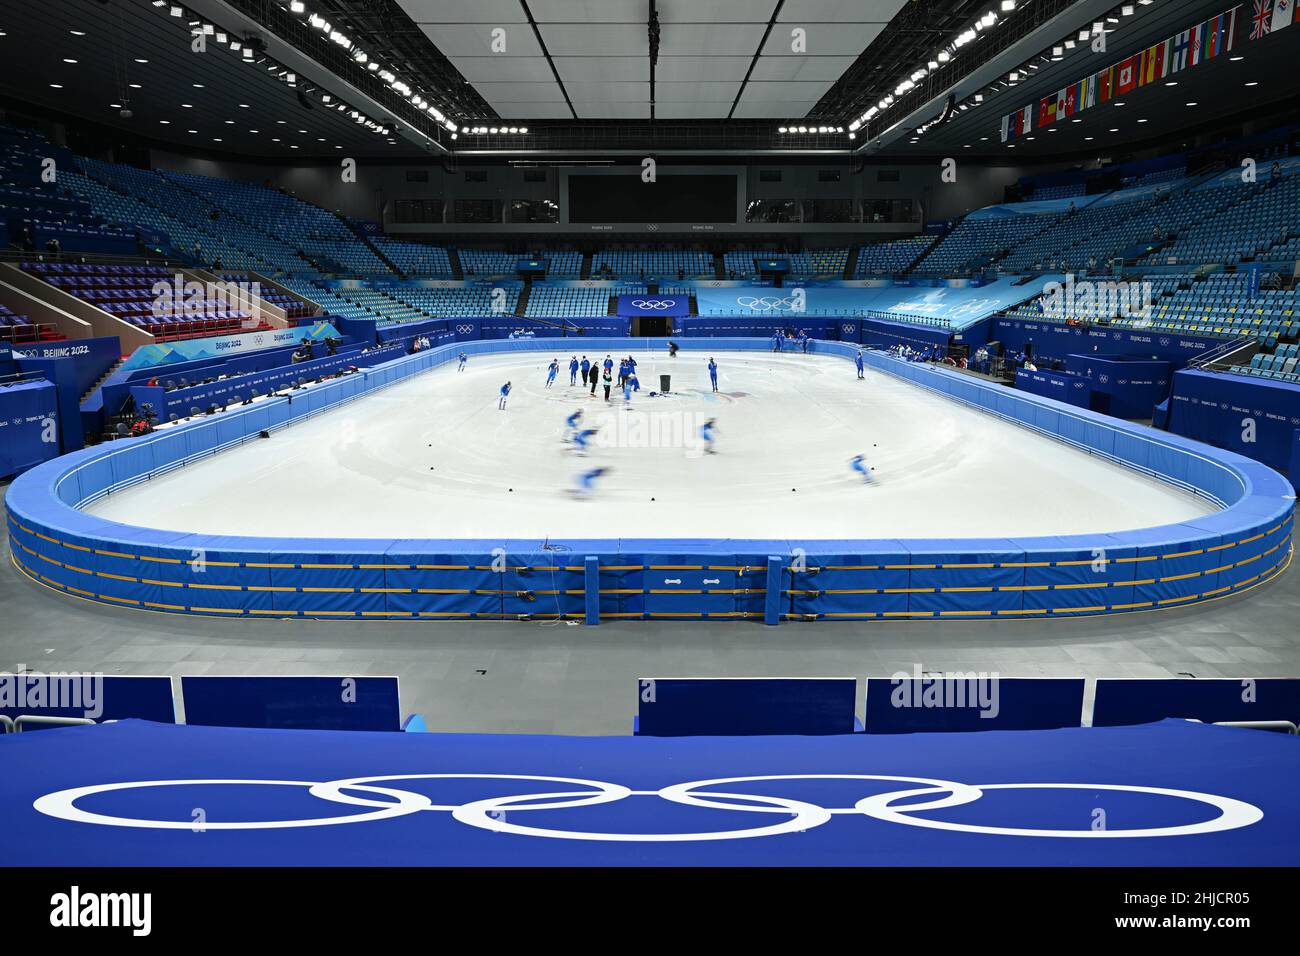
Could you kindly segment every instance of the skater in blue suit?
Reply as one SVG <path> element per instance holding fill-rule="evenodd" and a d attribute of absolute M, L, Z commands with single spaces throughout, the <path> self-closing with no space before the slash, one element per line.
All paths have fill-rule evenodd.
<path fill-rule="evenodd" d="M 512 387 L 511 382 L 507 381 L 500 389 L 499 410 L 505 410 L 506 408 L 507 399 Z"/>
<path fill-rule="evenodd" d="M 548 368 L 548 374 L 545 387 L 550 388 L 558 373 L 559 367 L 558 359 L 553 359 Z"/>
<path fill-rule="evenodd" d="M 463 371 L 466 365 L 467 359 L 466 353 L 462 352 L 458 355 L 459 364 L 458 367 L 458 372 Z"/>
<path fill-rule="evenodd" d="M 576 485 L 572 493 L 577 497 L 583 498 L 590 497 L 594 492 L 595 481 L 610 471 L 607 467 L 598 467 L 580 473 L 576 478 Z"/>
<path fill-rule="evenodd" d="M 567 417 L 565 421 L 565 426 L 564 441 L 574 441 L 578 430 L 577 426 L 582 417 L 582 410 L 579 409 Z"/>
<path fill-rule="evenodd" d="M 718 383 L 717 379 L 718 369 L 715 359 L 711 357 L 708 363 L 708 370 L 712 385 L 712 391 L 716 393 L 718 390 Z"/>
<path fill-rule="evenodd" d="M 715 442 L 716 424 L 716 419 L 709 419 L 701 426 L 700 433 L 700 437 L 704 444 L 704 452 L 707 454 L 716 454 L 714 446 Z"/>
<path fill-rule="evenodd" d="M 589 371 L 591 367 L 591 363 L 585 355 L 584 355 L 580 364 L 581 378 L 584 384 L 589 381 Z"/>
<path fill-rule="evenodd" d="M 569 364 L 570 380 L 570 385 L 576 384 L 577 378 L 577 373 L 579 369 L 579 362 L 576 355 L 572 356 Z"/>
<path fill-rule="evenodd" d="M 589 448 L 591 439 L 597 434 L 598 429 L 593 428 L 590 428 L 579 431 L 575 430 L 574 441 L 578 454 L 585 455 Z"/>
<path fill-rule="evenodd" d="M 864 359 L 862 350 L 860 348 L 855 355 L 855 363 L 857 371 L 857 379 L 864 379 Z"/>
<path fill-rule="evenodd" d="M 861 477 L 864 483 L 871 483 L 872 480 L 869 467 L 865 463 L 865 457 L 860 454 L 853 457 L 850 461 L 850 466 L 853 471 Z"/>

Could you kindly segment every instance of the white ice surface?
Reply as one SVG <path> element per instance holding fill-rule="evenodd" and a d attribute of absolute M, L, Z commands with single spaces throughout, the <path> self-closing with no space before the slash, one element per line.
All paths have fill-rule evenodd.
<path fill-rule="evenodd" d="M 313 419 L 108 497 L 87 510 L 108 519 L 148 527 L 234 535 L 381 538 L 578 538 L 655 537 L 800 539 L 1036 536 L 1124 530 L 1176 522 L 1209 513 L 1214 507 L 1186 493 L 872 370 L 857 382 L 853 363 L 828 356 L 718 352 L 720 394 L 710 392 L 705 353 L 684 351 L 675 358 L 636 352 L 642 388 L 620 424 L 624 401 L 616 388 L 610 403 L 568 383 L 568 354 L 560 354 L 562 372 L 551 390 L 543 388 L 549 352 L 472 358 L 463 373 L 452 363 Z M 610 444 L 580 458 L 562 440 L 564 418 L 577 408 Z M 594 496 L 580 501 L 569 492 L 580 470 L 608 466 Z M 702 455 L 695 440 L 700 422 L 717 418 L 717 455 Z M 874 484 L 864 485 L 847 463 L 859 452 L 874 469 Z M 672 396 L 649 398 L 662 371 L 672 374 Z M 515 385 L 505 412 L 497 409 L 499 386 L 508 379 Z M 690 447 L 661 447 L 684 427 L 691 435 Z"/>

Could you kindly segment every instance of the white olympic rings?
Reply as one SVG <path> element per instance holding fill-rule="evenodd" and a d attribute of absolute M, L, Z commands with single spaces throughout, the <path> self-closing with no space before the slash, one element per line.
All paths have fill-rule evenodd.
<path fill-rule="evenodd" d="M 657 299 L 653 300 L 639 299 L 633 299 L 631 305 L 636 309 L 660 311 L 673 308 L 678 302 L 674 299 Z"/>
<path fill-rule="evenodd" d="M 795 303 L 789 298 L 770 296 L 759 297 L 749 296 L 739 296 L 736 300 L 736 305 L 741 308 L 756 312 L 774 311 L 781 309 L 795 309 Z"/>
<path fill-rule="evenodd" d="M 1053 838 L 1129 838 L 1203 835 L 1251 826 L 1265 816 L 1260 809 L 1241 800 L 1194 791 L 1123 784 L 1041 783 L 973 784 L 917 777 L 865 774 L 780 774 L 722 778 L 674 784 L 655 790 L 636 791 L 620 784 L 585 779 L 526 774 L 440 773 L 366 776 L 322 782 L 255 779 L 198 779 L 121 782 L 69 788 L 39 797 L 32 806 L 42 814 L 67 821 L 110 826 L 179 830 L 250 830 L 307 827 L 381 821 L 424 811 L 447 812 L 460 823 L 489 831 L 553 839 L 619 842 L 691 842 L 743 839 L 801 832 L 823 825 L 837 815 L 864 816 L 883 822 L 954 832 Z M 1133 792 L 1192 801 L 1217 809 L 1220 814 L 1205 821 L 1170 826 L 1127 829 L 1050 829 L 972 824 L 916 816 L 923 811 L 941 810 L 973 803 L 990 790 L 1059 790 Z M 192 822 L 184 820 L 151 820 L 91 812 L 77 807 L 77 801 L 103 793 L 156 787 L 209 785 L 306 787 L 311 797 L 367 809 L 355 814 L 294 820 Z M 506 813 L 567 809 L 614 803 L 633 797 L 656 797 L 678 805 L 737 812 L 779 814 L 780 821 L 761 827 L 690 833 L 637 833 L 554 830 L 505 820 Z M 850 806 L 828 808 L 802 800 L 759 794 L 702 789 L 760 781 L 847 780 L 918 784 L 917 788 L 867 795 Z M 413 780 L 485 780 L 530 781 L 563 785 L 556 791 L 491 797 L 460 804 L 436 804 L 423 794 L 374 784 Z M 898 801 L 941 794 L 940 798 L 896 807 Z M 343 791 L 363 792 L 387 799 L 371 799 Z"/>

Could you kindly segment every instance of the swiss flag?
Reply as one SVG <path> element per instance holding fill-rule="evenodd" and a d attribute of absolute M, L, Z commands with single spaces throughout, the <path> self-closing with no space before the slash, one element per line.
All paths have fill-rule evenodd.
<path fill-rule="evenodd" d="M 1133 56 L 1121 62 L 1118 66 L 1116 87 L 1119 94 L 1127 94 L 1137 87 L 1137 78 L 1138 56 Z"/>

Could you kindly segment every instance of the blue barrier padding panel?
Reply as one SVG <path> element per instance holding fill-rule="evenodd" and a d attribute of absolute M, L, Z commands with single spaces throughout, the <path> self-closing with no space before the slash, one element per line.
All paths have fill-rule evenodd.
<path fill-rule="evenodd" d="M 85 449 L 36 466 L 18 479 L 5 494 L 14 563 L 38 583 L 74 596 L 127 607 L 206 615 L 381 619 L 514 619 L 547 615 L 575 619 L 594 613 L 609 621 L 650 619 L 829 620 L 1054 616 L 1146 610 L 1208 600 L 1265 582 L 1290 563 L 1293 491 L 1282 476 L 1255 461 L 1049 399 L 1011 391 L 942 369 L 866 351 L 865 363 L 934 393 L 1061 440 L 1197 494 L 1225 510 L 1177 525 L 1061 538 L 811 541 L 649 539 L 564 542 L 565 551 L 540 541 L 269 539 L 212 536 L 129 527 L 89 516 L 75 509 L 163 471 L 179 468 L 342 404 L 466 354 L 570 351 L 568 339 L 527 339 L 454 343 L 398 358 L 366 371 L 135 438 Z M 684 350 L 768 350 L 764 338 L 709 338 L 678 342 Z M 580 346 L 589 354 L 624 352 L 628 339 L 590 336 Z M 813 349 L 852 361 L 859 349 L 853 343 L 819 339 Z M 667 339 L 637 339 L 638 346 L 666 351 Z M 769 581 L 768 557 L 781 558 L 780 575 Z M 584 559 L 597 557 L 594 573 Z"/>
<path fill-rule="evenodd" d="M 1097 679 L 1092 725 L 1098 727 L 1145 723 L 1166 718 L 1191 718 L 1207 723 L 1222 721 L 1263 721 L 1284 720 L 1300 724 L 1300 678 L 1209 678 L 1203 679 Z"/>
<path fill-rule="evenodd" d="M 955 673 L 867 679 L 865 731 L 869 733 L 910 733 L 930 731 L 1030 730 L 1080 726 L 1084 693 L 1084 679 L 1031 679 Z"/>
<path fill-rule="evenodd" d="M 226 727 L 371 731 L 397 731 L 400 727 L 397 677 L 186 676 L 181 678 L 187 724 Z"/>
<path fill-rule="evenodd" d="M 170 676 L 108 676 L 89 674 L 27 672 L 18 674 L 0 674 L 0 714 L 15 720 L 20 715 L 85 718 L 101 721 L 137 718 L 160 723 L 175 723 L 175 710 Z"/>
<path fill-rule="evenodd" d="M 852 678 L 812 679 L 794 678 L 687 679 L 647 678 L 638 682 L 639 702 L 637 734 L 655 736 L 791 734 L 817 735 L 851 733 L 854 728 L 856 681 Z"/>

